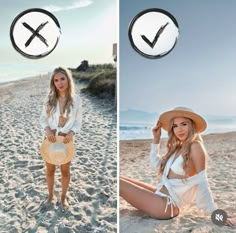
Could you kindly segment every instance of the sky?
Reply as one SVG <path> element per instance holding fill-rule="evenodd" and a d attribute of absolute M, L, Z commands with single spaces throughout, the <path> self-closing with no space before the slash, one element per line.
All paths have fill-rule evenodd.
<path fill-rule="evenodd" d="M 0 71 L 3 75 L 8 72 L 8 67 L 13 67 L 15 76 L 17 73 L 17 69 L 19 69 L 19 74 L 22 75 L 22 69 L 30 68 L 30 69 L 54 67 L 59 65 L 76 68 L 83 60 L 88 60 L 90 65 L 91 64 L 113 63 L 112 50 L 112 44 L 117 42 L 118 29 L 117 16 L 117 11 L 118 9 L 116 0 L 64 0 L 60 1 L 46 0 L 35 1 L 25 0 L 8 0 L 10 1 L 0 0 L 0 55 Z M 40 8 L 48 10 L 56 17 L 59 22 L 61 30 L 61 34 L 59 42 L 54 51 L 46 57 L 39 59 L 30 59 L 23 56 L 14 49 L 11 43 L 9 33 L 12 22 L 18 14 L 30 8 Z"/>
<path fill-rule="evenodd" d="M 119 6 L 120 8 L 119 14 L 120 20 L 119 28 L 120 32 L 119 37 L 119 45 L 120 49 L 119 58 L 119 87 L 120 91 L 119 102 L 120 110 L 134 109 L 149 112 L 155 112 L 160 113 L 178 106 L 186 106 L 203 115 L 236 116 L 236 26 L 235 28 L 236 16 L 235 12 L 236 6 L 236 1 L 230 0 L 226 2 L 222 0 L 195 0 L 190 1 L 182 0 L 175 1 L 167 0 L 163 1 L 159 0 L 148 0 L 144 1 L 128 0 L 120 0 Z M 174 49 L 167 55 L 158 59 L 149 59 L 142 56 L 133 49 L 129 40 L 128 33 L 129 25 L 134 17 L 140 12 L 149 8 L 159 8 L 167 11 L 173 15 L 177 21 L 179 26 L 179 35 L 177 43 Z"/>

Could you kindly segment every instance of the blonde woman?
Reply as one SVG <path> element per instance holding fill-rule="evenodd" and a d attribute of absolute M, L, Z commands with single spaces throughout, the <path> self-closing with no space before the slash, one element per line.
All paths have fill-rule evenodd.
<path fill-rule="evenodd" d="M 199 115 L 195 113 L 190 109 L 183 107 L 178 107 L 173 110 L 163 113 L 160 117 L 157 124 L 152 130 L 154 138 L 150 154 L 150 161 L 152 166 L 158 169 L 161 176 L 161 180 L 156 187 L 127 177 L 121 176 L 120 181 L 120 196 L 124 198 L 127 202 L 151 216 L 158 219 L 169 219 L 178 216 L 181 207 L 195 200 L 197 207 L 203 210 L 210 215 L 217 207 L 213 200 L 207 179 L 206 171 L 207 155 L 200 133 L 204 131 L 207 125 L 205 120 Z M 161 132 L 161 128 L 165 129 L 168 133 L 167 152 L 163 157 L 159 156 L 159 145 Z M 232 226 L 236 223 L 228 219 L 226 224 Z"/>
<path fill-rule="evenodd" d="M 78 132 L 81 124 L 81 101 L 78 95 L 75 94 L 74 89 L 74 85 L 72 77 L 70 71 L 61 67 L 57 67 L 53 72 L 51 76 L 49 92 L 46 99 L 40 118 L 40 123 L 45 132 L 45 137 L 52 143 L 56 142 L 56 135 L 64 136 L 63 143 L 68 143 L 72 141 L 74 134 Z M 68 209 L 69 205 L 66 196 L 67 190 L 69 185 L 70 177 L 70 162 L 60 165 L 61 175 L 61 183 L 62 187 L 61 200 L 60 200 L 62 209 L 64 210 Z M 46 203 L 45 202 L 46 207 L 49 207 L 52 201 L 54 196 L 53 192 L 54 186 L 54 177 L 56 165 L 46 162 L 46 176 L 48 191 L 48 197 Z"/>

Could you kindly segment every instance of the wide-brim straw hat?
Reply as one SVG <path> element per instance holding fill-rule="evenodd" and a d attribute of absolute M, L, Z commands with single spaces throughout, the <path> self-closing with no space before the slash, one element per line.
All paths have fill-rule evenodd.
<path fill-rule="evenodd" d="M 193 111 L 192 109 L 185 107 L 177 107 L 173 109 L 173 110 L 165 112 L 164 113 L 160 115 L 159 120 L 161 127 L 167 131 L 169 130 L 169 125 L 171 120 L 177 117 L 183 117 L 191 119 L 194 122 L 196 131 L 197 133 L 201 133 L 202 132 L 206 129 L 207 125 L 207 124 L 203 117 L 202 117 L 194 112 Z"/>
<path fill-rule="evenodd" d="M 43 142 L 40 149 L 41 153 L 42 156 L 45 161 L 51 164 L 58 165 L 66 164 L 72 160 L 75 154 L 75 145 L 73 144 L 73 140 L 72 140 L 68 143 L 63 143 L 64 137 L 62 136 L 55 136 L 56 138 L 56 142 L 52 143 L 47 139 L 46 138 Z"/>

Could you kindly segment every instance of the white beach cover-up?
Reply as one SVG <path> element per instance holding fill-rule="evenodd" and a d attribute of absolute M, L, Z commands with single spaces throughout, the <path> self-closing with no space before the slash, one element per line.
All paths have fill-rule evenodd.
<path fill-rule="evenodd" d="M 203 170 L 195 175 L 189 177 L 185 179 L 168 179 L 168 174 L 174 159 L 174 156 L 171 156 L 168 160 L 162 175 L 161 180 L 157 185 L 156 194 L 167 197 L 166 212 L 168 205 L 171 205 L 171 217 L 173 217 L 173 206 L 177 205 L 180 208 L 194 201 L 199 209 L 203 209 L 206 213 L 211 214 L 217 207 L 213 200 L 211 191 L 210 191 L 207 179 L 206 170 Z M 161 164 L 161 158 L 159 154 L 159 144 L 151 144 L 150 159 L 150 163 L 152 167 L 159 169 Z M 159 191 L 164 185 L 170 194 L 168 195 L 164 194 Z"/>
<path fill-rule="evenodd" d="M 59 102 L 57 102 L 57 105 L 55 111 L 52 115 L 48 117 L 47 115 L 46 108 L 46 103 L 44 103 L 42 113 L 41 111 L 40 120 L 40 124 L 43 129 L 45 129 L 48 125 L 52 130 L 56 129 L 59 133 L 60 132 L 67 134 L 71 129 L 74 133 L 78 133 L 80 131 L 82 119 L 82 103 L 80 98 L 79 95 L 75 95 L 74 98 L 73 107 L 71 107 L 69 115 L 69 119 L 63 127 L 58 127 L 59 123 L 60 111 Z"/>

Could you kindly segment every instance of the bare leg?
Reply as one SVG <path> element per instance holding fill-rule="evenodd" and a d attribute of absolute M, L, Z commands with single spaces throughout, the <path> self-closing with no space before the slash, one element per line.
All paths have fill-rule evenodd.
<path fill-rule="evenodd" d="M 156 187 L 152 185 L 147 184 L 141 181 L 131 178 L 126 177 L 124 176 L 120 176 L 121 179 L 128 181 L 139 186 L 151 191 L 151 192 L 155 192 L 156 191 Z"/>
<path fill-rule="evenodd" d="M 68 203 L 66 199 L 66 195 L 70 180 L 70 161 L 69 163 L 61 165 L 61 169 L 62 179 L 61 177 L 62 188 L 61 203 L 63 207 L 68 207 Z"/>
<path fill-rule="evenodd" d="M 169 219 L 171 216 L 171 209 L 170 204 L 168 207 L 166 213 L 165 210 L 167 201 L 165 197 L 160 197 L 162 196 L 157 195 L 150 191 L 121 178 L 120 181 L 120 196 L 123 198 L 133 206 L 138 209 L 142 210 L 149 215 L 156 218 L 161 219 Z M 178 207 L 173 207 L 173 212 L 174 216 L 178 215 L 179 211 Z"/>
<path fill-rule="evenodd" d="M 54 182 L 55 166 L 56 165 L 50 164 L 46 162 L 46 177 L 48 189 L 48 197 L 47 204 L 50 204 L 53 198 L 53 194 Z"/>

